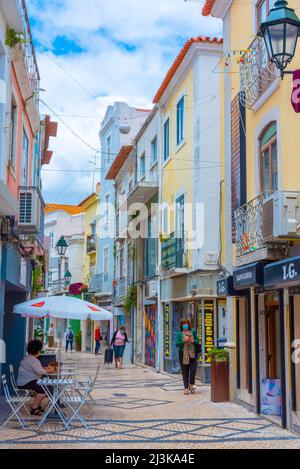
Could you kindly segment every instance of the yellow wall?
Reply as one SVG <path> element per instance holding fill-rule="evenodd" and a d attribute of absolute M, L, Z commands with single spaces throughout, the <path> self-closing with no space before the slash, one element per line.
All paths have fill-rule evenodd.
<path fill-rule="evenodd" d="M 98 194 L 92 194 L 94 195 L 81 205 L 85 209 L 84 222 L 85 244 L 84 243 L 85 256 L 85 260 L 83 272 L 83 279 L 85 283 L 89 283 L 90 269 L 92 265 L 96 265 L 97 258 L 97 253 L 87 254 L 87 237 L 92 234 L 91 223 L 96 220 L 97 213 L 98 209 L 99 198 Z"/>
<path fill-rule="evenodd" d="M 173 207 L 176 201 L 176 194 L 181 195 L 184 191 L 185 197 L 185 203 L 193 204 L 193 159 L 194 155 L 193 114 L 193 108 L 192 104 L 194 97 L 193 69 L 188 71 L 185 77 L 181 82 L 180 85 L 171 97 L 164 111 L 164 119 L 170 118 L 170 161 L 164 166 L 162 180 L 162 202 L 168 204 L 169 207 Z M 183 93 L 185 96 L 185 142 L 181 148 L 176 152 L 176 106 Z M 174 223 L 174 211 L 170 211 L 170 233 L 174 232 L 175 228 Z M 188 267 L 192 262 L 191 253 L 188 253 Z M 185 226 L 185 231 L 191 233 L 192 227 Z M 187 217 L 192 222 L 191 217 Z"/>
<path fill-rule="evenodd" d="M 300 161 L 298 154 L 300 127 L 300 115 L 295 113 L 291 105 L 292 75 L 286 75 L 280 83 L 279 87 L 257 112 L 251 110 L 247 110 L 246 121 L 247 131 L 247 195 L 249 200 L 257 196 L 258 177 L 256 163 L 256 149 L 257 145 L 256 132 L 260 125 L 265 115 L 275 108 L 279 108 L 280 112 L 280 120 L 281 132 L 278 130 L 277 136 L 279 144 L 278 148 L 279 180 L 279 189 L 290 190 L 300 190 L 300 180 L 299 176 L 300 168 Z M 238 48 L 247 48 L 251 43 L 254 38 L 255 33 L 254 28 L 253 13 L 254 5 L 250 2 L 243 4 L 239 0 L 235 0 L 231 9 L 231 36 L 232 46 Z M 300 68 L 300 40 L 298 44 L 296 55 L 292 62 L 288 67 L 289 70 L 294 70 Z M 236 95 L 239 90 L 239 74 L 232 74 L 232 98 Z M 289 0 L 289 7 L 296 8 L 296 12 L 299 16 L 299 0 Z"/>

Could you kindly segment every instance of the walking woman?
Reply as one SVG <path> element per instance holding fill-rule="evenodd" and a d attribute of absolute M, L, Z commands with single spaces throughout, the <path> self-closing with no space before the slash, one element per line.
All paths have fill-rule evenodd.
<path fill-rule="evenodd" d="M 115 357 L 115 367 L 121 369 L 123 364 L 123 356 L 126 345 L 127 341 L 128 343 L 128 338 L 124 326 L 121 326 L 114 334 L 112 338 L 112 340 L 110 346 L 113 346 Z"/>
<path fill-rule="evenodd" d="M 190 322 L 187 318 L 180 321 L 180 330 L 177 335 L 176 344 L 179 350 L 179 358 L 181 366 L 182 373 L 184 385 L 184 394 L 187 395 L 190 393 L 195 394 L 195 387 L 194 389 L 197 366 L 197 347 L 199 344 L 199 340 L 194 330 L 192 330 Z"/>

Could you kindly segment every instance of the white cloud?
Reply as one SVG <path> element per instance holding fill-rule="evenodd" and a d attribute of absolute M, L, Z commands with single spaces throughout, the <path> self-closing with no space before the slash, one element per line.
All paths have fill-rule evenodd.
<path fill-rule="evenodd" d="M 115 99 L 122 100 L 139 107 L 150 106 L 154 95 L 171 63 L 185 40 L 193 36 L 201 35 L 220 36 L 221 24 L 216 20 L 202 17 L 201 12 L 202 4 L 197 2 L 186 2 L 182 0 L 84 0 L 54 0 L 47 2 L 40 0 L 27 0 L 29 12 L 33 20 L 33 35 L 37 43 L 38 59 L 42 80 L 41 87 L 46 89 L 46 93 L 41 93 L 41 98 L 56 112 L 61 115 L 69 115 L 92 116 L 89 118 L 61 117 L 69 126 L 94 148 L 99 148 L 98 133 L 100 123 L 107 105 L 113 103 Z M 90 193 L 92 188 L 92 177 L 85 173 L 67 173 L 45 172 L 43 179 L 44 192 L 46 201 L 76 203 Z M 90 162 L 94 153 L 77 139 L 60 122 L 58 138 L 50 143 L 56 153 L 48 169 L 92 169 Z M 75 52 L 59 50 L 63 37 L 71 42 L 65 46 L 76 45 Z M 72 79 L 51 60 L 50 56 L 83 86 L 88 92 L 79 87 Z M 47 108 L 41 105 L 41 110 L 47 112 Z M 81 53 L 76 52 L 79 48 L 83 49 Z"/>

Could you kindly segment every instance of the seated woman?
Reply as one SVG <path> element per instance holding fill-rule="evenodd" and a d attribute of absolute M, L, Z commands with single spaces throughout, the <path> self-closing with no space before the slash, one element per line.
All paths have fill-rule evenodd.
<path fill-rule="evenodd" d="M 43 345 L 41 341 L 37 340 L 33 340 L 28 345 L 27 349 L 28 355 L 21 361 L 18 373 L 17 384 L 20 389 L 34 391 L 36 394 L 31 410 L 31 415 L 41 416 L 44 412 L 41 406 L 42 402 L 46 397 L 43 388 L 36 383 L 44 374 L 55 372 L 55 369 L 50 366 L 46 368 L 42 368 L 41 362 L 37 359 L 40 355 Z"/>

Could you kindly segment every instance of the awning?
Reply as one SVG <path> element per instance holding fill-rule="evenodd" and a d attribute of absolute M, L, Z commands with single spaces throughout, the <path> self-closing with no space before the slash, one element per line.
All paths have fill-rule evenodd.
<path fill-rule="evenodd" d="M 274 263 L 269 264 L 264 268 L 265 285 L 266 287 L 293 286 L 300 285 L 300 256 L 288 259 Z"/>
<path fill-rule="evenodd" d="M 264 285 L 264 270 L 265 264 L 261 262 L 255 262 L 257 263 L 250 264 L 236 269 L 233 273 L 233 286 L 236 290 L 240 290 L 255 287 Z"/>
<path fill-rule="evenodd" d="M 229 276 L 228 278 L 217 281 L 217 296 L 220 297 L 236 296 L 240 296 L 240 293 L 236 290 L 234 289 L 233 282 L 233 276 Z"/>

